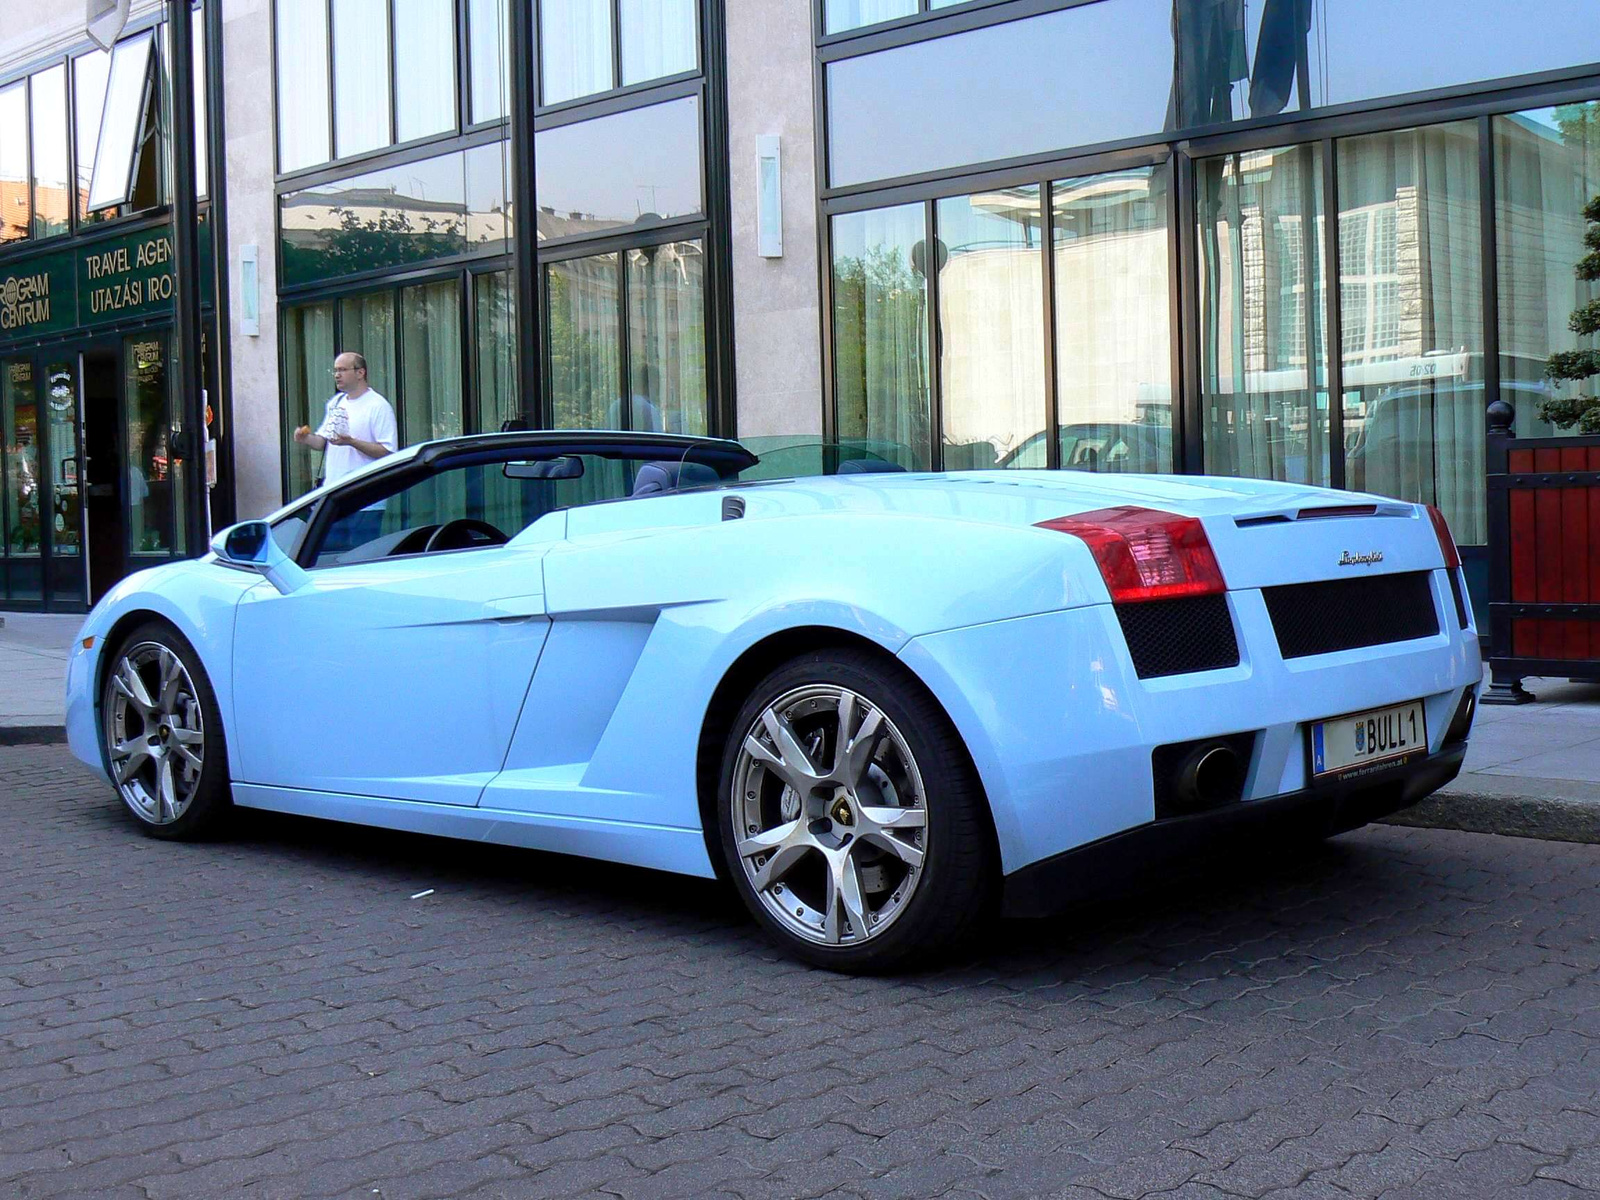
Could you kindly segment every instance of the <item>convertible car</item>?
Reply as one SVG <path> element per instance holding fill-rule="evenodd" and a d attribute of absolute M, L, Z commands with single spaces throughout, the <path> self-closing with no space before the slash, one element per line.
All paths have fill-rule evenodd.
<path fill-rule="evenodd" d="M 909 474 L 880 456 L 829 455 L 827 476 L 780 479 L 738 442 L 666 434 L 534 432 L 461 437 L 406 449 L 260 520 L 223 530 L 206 557 L 139 573 L 118 584 L 89 614 L 69 662 L 68 728 L 74 754 L 106 776 L 146 833 L 177 840 L 211 833 L 234 805 L 579 855 L 729 881 L 760 924 L 795 956 L 839 970 L 884 970 L 944 952 L 996 913 L 1043 914 L 1134 869 L 1199 857 L 1218 841 L 1311 839 L 1353 827 L 1420 799 L 1460 770 L 1482 670 L 1456 549 L 1437 510 L 1383 498 L 1238 479 L 1019 471 Z"/>

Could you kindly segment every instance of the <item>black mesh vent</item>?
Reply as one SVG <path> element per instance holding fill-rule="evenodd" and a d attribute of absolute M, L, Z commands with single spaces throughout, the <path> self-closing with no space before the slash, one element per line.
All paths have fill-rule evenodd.
<path fill-rule="evenodd" d="M 1289 659 L 1436 635 L 1441 631 L 1430 584 L 1430 571 L 1359 577 L 1262 589 L 1283 657 Z"/>
<path fill-rule="evenodd" d="M 1114 606 L 1139 678 L 1166 676 L 1236 666 L 1241 659 L 1225 595 L 1215 595 L 1122 604 Z"/>

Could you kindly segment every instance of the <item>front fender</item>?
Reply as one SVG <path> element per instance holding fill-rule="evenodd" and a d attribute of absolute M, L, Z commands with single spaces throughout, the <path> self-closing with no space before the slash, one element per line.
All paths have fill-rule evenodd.
<path fill-rule="evenodd" d="M 106 656 L 115 648 L 109 643 L 145 617 L 157 617 L 173 625 L 193 646 L 217 698 L 226 734 L 233 732 L 234 698 L 232 655 L 234 615 L 240 597 L 262 583 L 256 574 L 224 567 L 208 558 L 163 565 L 130 575 L 118 583 L 88 614 L 68 659 L 66 723 L 69 746 L 76 757 L 109 779 L 100 738 L 99 689 Z M 230 773 L 237 772 L 236 739 L 227 736 Z M 92 644 L 86 649 L 83 641 L 92 637 Z"/>

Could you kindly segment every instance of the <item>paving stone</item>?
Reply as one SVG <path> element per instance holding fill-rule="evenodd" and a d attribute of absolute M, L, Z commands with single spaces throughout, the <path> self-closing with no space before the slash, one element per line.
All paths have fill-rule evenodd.
<path fill-rule="evenodd" d="M 1318 848 L 1227 864 L 1173 886 L 1083 906 L 1058 920 L 1000 924 L 982 950 L 937 971 L 894 979 L 849 979 L 806 969 L 773 952 L 717 886 L 588 862 L 250 813 L 234 839 L 182 847 L 137 837 L 108 793 L 56 747 L 0 747 L 0 804 L 12 808 L 8 888 L 0 898 L 0 1196 L 362 1198 L 638 1196 L 847 1197 L 1285 1198 L 1510 1195 L 1556 1200 L 1600 1190 L 1600 847 L 1389 827 L 1366 829 Z"/>

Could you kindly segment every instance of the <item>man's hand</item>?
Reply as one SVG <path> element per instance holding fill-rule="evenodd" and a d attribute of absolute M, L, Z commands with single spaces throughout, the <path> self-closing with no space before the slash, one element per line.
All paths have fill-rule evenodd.
<path fill-rule="evenodd" d="M 311 429 L 309 425 L 303 425 L 296 428 L 293 433 L 293 439 L 296 443 L 303 444 L 307 443 L 311 434 Z"/>
<path fill-rule="evenodd" d="M 305 445 L 315 450 L 324 450 L 329 440 L 323 438 L 313 433 L 308 425 L 302 425 L 294 430 L 292 437 L 297 444 Z"/>

